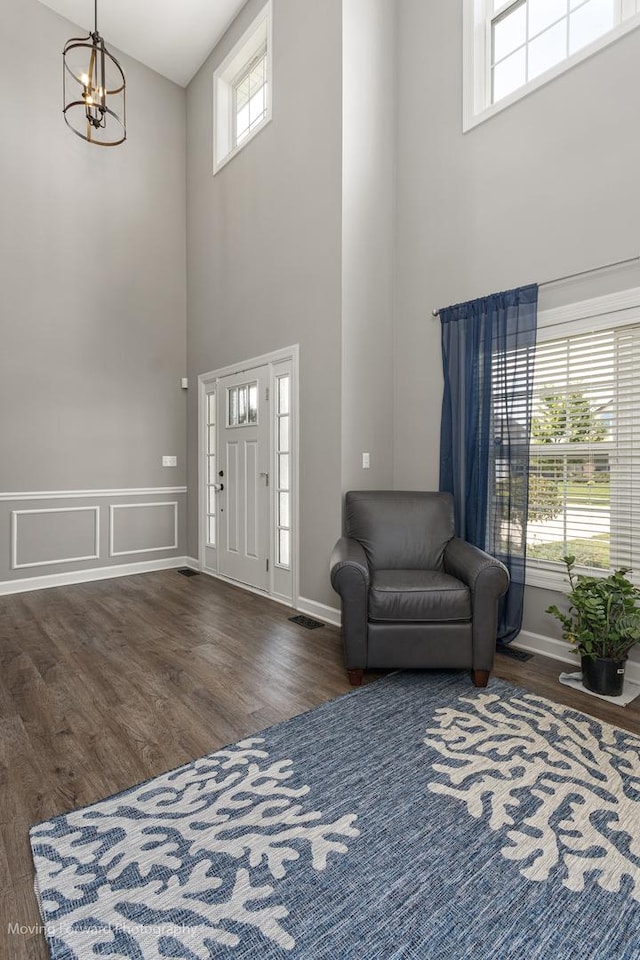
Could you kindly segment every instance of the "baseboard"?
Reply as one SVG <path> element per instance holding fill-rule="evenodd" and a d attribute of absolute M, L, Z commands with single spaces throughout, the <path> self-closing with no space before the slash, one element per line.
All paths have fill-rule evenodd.
<path fill-rule="evenodd" d="M 337 609 L 310 599 L 299 597 L 295 608 L 300 612 L 338 627 L 341 625 L 341 612 Z"/>
<path fill-rule="evenodd" d="M 184 557 L 184 565 L 189 568 L 197 571 L 201 571 L 201 567 L 200 560 L 194 557 Z"/>
<path fill-rule="evenodd" d="M 183 556 L 164 559 L 100 567 L 21 579 L 0 582 L 0 596 L 45 589 L 62 586 L 122 577 L 191 565 L 188 558 Z"/>
<path fill-rule="evenodd" d="M 579 669 L 580 662 L 572 647 L 564 641 L 527 631 L 521 631 L 517 638 L 511 646 L 530 653 L 542 655 L 570 665 L 575 669 Z M 627 663 L 626 670 L 626 676 L 630 681 L 640 684 L 640 661 L 630 659 Z"/>

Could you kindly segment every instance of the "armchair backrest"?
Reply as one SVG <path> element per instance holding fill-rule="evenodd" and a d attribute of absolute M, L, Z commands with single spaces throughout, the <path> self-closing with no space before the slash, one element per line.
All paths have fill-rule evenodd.
<path fill-rule="evenodd" d="M 445 546 L 454 535 L 454 514 L 453 497 L 450 493 L 407 491 L 349 491 L 345 498 L 345 535 L 360 542 L 365 551 L 371 570 L 390 569 L 442 569 Z"/>

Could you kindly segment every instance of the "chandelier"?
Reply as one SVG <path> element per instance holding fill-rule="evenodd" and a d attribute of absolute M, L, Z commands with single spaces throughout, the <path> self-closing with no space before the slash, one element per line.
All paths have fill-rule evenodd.
<path fill-rule="evenodd" d="M 94 0 L 94 30 L 87 37 L 70 39 L 65 45 L 63 52 L 63 112 L 66 123 L 78 136 L 91 143 L 106 146 L 115 146 L 124 142 L 126 138 L 125 90 L 126 84 L 123 71 L 115 57 L 108 51 L 98 31 L 97 20 L 97 0 Z"/>

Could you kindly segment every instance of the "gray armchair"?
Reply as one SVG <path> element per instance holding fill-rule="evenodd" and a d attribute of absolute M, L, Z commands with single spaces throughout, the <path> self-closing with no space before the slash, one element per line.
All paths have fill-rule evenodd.
<path fill-rule="evenodd" d="M 345 494 L 345 535 L 335 544 L 330 563 L 331 583 L 342 599 L 342 624 L 346 666 L 352 685 L 362 684 L 364 669 L 405 668 L 470 668 L 475 686 L 486 686 L 494 661 L 499 600 L 509 586 L 507 567 L 478 548 L 454 536 L 453 498 L 449 493 L 390 491 L 354 491 Z"/>

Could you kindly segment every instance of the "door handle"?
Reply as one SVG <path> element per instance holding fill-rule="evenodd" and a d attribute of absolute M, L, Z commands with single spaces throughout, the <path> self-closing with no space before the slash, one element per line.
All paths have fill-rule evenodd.
<path fill-rule="evenodd" d="M 260 477 L 264 477 L 265 479 L 265 484 L 268 488 L 269 484 L 269 473 L 267 472 L 260 472 Z"/>
<path fill-rule="evenodd" d="M 218 484 L 213 484 L 213 487 L 215 491 L 219 493 L 223 491 L 224 489 L 224 485 L 225 484 L 222 483 Z"/>

